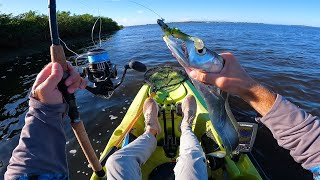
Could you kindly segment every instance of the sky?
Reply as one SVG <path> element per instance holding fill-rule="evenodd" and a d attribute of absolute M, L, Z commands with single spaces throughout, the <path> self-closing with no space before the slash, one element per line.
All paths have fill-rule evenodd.
<path fill-rule="evenodd" d="M 271 24 L 302 25 L 320 27 L 320 0 L 197 0 L 135 0 L 135 1 L 148 7 L 157 13 L 168 22 L 193 21 L 217 21 L 240 22 L 267 23 Z M 112 18 L 120 24 L 125 26 L 149 24 L 154 24 L 159 16 L 145 8 L 138 5 L 128 0 L 57 0 L 57 9 L 67 11 L 77 14 L 82 14 L 86 13 L 104 16 Z M 0 0 L 0 13 L 12 13 L 15 15 L 26 12 L 30 10 L 34 10 L 46 14 L 47 12 L 47 0 Z"/>

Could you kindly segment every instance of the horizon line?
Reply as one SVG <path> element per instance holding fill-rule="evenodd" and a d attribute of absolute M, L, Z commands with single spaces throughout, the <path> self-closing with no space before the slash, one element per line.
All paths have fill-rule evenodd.
<path fill-rule="evenodd" d="M 224 21 L 206 20 L 189 20 L 187 21 L 180 21 L 166 22 L 167 24 L 182 23 L 235 23 L 252 24 L 256 24 L 273 25 L 290 26 L 296 26 L 314 28 L 320 28 L 320 26 L 305 25 L 297 24 L 284 24 L 272 23 L 258 22 L 254 22 L 236 21 Z M 122 25 L 124 27 L 140 26 L 149 25 L 155 25 L 158 23 L 146 23 L 148 24 L 144 24 L 128 25 Z M 116 22 L 118 23 L 117 20 Z M 122 24 L 118 24 L 120 25 Z"/>

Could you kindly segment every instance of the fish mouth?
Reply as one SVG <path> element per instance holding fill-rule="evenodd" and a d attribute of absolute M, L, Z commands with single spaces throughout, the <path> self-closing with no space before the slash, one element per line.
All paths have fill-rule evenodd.
<path fill-rule="evenodd" d="M 172 54 L 184 68 L 190 68 L 189 57 L 189 55 L 187 47 L 185 42 L 184 42 L 180 45 L 176 42 L 171 39 L 167 36 L 163 36 L 163 40 L 167 43 L 166 44 L 172 53 Z"/>

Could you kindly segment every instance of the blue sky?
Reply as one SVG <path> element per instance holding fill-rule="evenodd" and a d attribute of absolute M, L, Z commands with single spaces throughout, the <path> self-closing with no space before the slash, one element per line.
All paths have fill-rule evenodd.
<path fill-rule="evenodd" d="M 320 27 L 320 0 L 204 0 L 200 1 L 190 0 L 135 0 L 140 3 L 152 9 L 163 17 L 167 22 L 196 20 L 207 21 L 220 21 L 243 22 L 270 23 L 273 24 L 300 25 L 304 25 Z M 86 13 L 110 17 L 117 21 L 118 23 L 126 26 L 131 25 L 136 25 L 152 23 L 156 22 L 157 15 L 144 8 L 133 3 L 127 0 L 57 0 L 57 9 L 62 10 L 69 11 L 73 13 L 80 14 Z M 47 13 L 47 0 L 0 0 L 0 12 L 19 14 L 31 10 L 35 10 L 41 13 Z"/>

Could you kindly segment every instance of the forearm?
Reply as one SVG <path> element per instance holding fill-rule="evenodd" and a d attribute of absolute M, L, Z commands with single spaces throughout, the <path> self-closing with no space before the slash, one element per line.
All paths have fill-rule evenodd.
<path fill-rule="evenodd" d="M 244 90 L 241 91 L 240 96 L 240 97 L 248 103 L 258 112 L 263 116 L 265 116 L 271 109 L 276 100 L 276 94 L 274 94 L 274 93 L 263 86 L 253 80 L 247 84 L 244 85 Z"/>
<path fill-rule="evenodd" d="M 25 124 L 22 130 L 18 146 L 14 150 L 5 175 L 5 179 L 11 179 L 15 177 L 27 174 L 29 175 L 49 173 L 58 174 L 68 174 L 65 147 L 66 141 L 62 123 L 63 115 L 66 110 L 67 106 L 66 104 L 50 105 L 45 105 L 30 97 L 29 105 L 30 107 L 25 119 Z"/>

